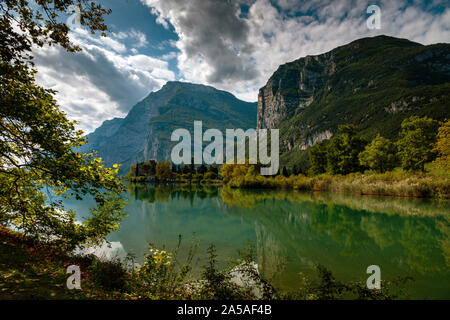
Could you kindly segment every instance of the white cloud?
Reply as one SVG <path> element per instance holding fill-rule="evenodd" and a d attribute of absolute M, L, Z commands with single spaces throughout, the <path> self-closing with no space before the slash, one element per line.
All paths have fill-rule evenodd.
<path fill-rule="evenodd" d="M 172 24 L 179 37 L 176 46 L 181 52 L 178 56 L 178 67 L 184 80 L 209 84 L 234 93 L 240 98 L 256 102 L 258 89 L 264 85 L 279 65 L 309 55 L 320 54 L 360 38 L 384 34 L 408 39 L 425 44 L 448 41 L 450 37 L 450 8 L 446 8 L 444 12 L 431 12 L 431 6 L 443 5 L 442 1 L 437 1 L 425 7 L 420 1 L 414 4 L 404 0 L 387 0 L 379 1 L 382 15 L 382 30 L 369 30 L 366 26 L 366 9 L 373 1 L 337 0 L 280 0 L 276 2 L 280 10 L 269 0 L 245 0 L 237 1 L 195 0 L 187 2 L 180 0 L 140 0 L 159 16 L 157 21 L 168 27 L 168 23 Z M 250 6 L 248 14 L 242 17 L 239 7 L 243 2 Z"/>
<path fill-rule="evenodd" d="M 113 33 L 113 36 L 119 39 L 124 39 L 133 40 L 135 43 L 134 47 L 139 48 L 144 47 L 148 45 L 148 41 L 145 34 L 139 31 L 132 29 L 128 31 L 122 31 L 116 34 Z"/>
<path fill-rule="evenodd" d="M 366 26 L 366 8 L 372 1 L 340 0 L 277 0 L 277 6 L 270 0 L 141 0 L 157 17 L 157 21 L 169 30 L 172 25 L 179 38 L 151 44 L 152 48 L 169 51 L 159 57 L 155 57 L 139 54 L 139 49 L 150 45 L 145 33 L 132 29 L 112 34 L 108 37 L 93 36 L 87 30 L 77 29 L 70 35 L 74 42 L 83 48 L 83 52 L 69 53 L 57 47 L 38 48 L 34 52 L 38 72 L 37 77 L 40 84 L 58 91 L 57 100 L 72 119 L 80 120 L 80 128 L 90 131 L 99 126 L 102 121 L 118 116 L 124 116 L 132 106 L 150 92 L 158 89 L 168 80 L 175 80 L 175 74 L 170 70 L 168 61 L 176 59 L 179 71 L 179 80 L 207 84 L 232 92 L 239 98 L 249 101 L 256 101 L 259 88 L 263 86 L 279 65 L 309 55 L 320 54 L 359 38 L 384 34 L 408 39 L 425 44 L 447 42 L 450 37 L 450 10 L 443 1 L 435 1 L 425 6 L 414 4 L 407 0 L 379 1 L 382 15 L 381 30 L 368 30 Z M 249 7 L 248 13 L 242 14 L 240 5 L 245 2 Z M 444 8 L 441 12 L 431 9 L 439 5 Z"/>
<path fill-rule="evenodd" d="M 160 88 L 166 81 L 175 79 L 174 73 L 169 70 L 167 61 L 140 54 L 133 47 L 129 52 L 123 41 L 132 39 L 137 47 L 144 46 L 148 43 L 144 35 L 134 30 L 113 34 L 109 37 L 97 37 L 82 29 L 76 29 L 70 35 L 73 43 L 80 45 L 83 51 L 74 53 L 70 53 L 58 47 L 51 47 L 37 48 L 33 51 L 37 70 L 37 82 L 45 87 L 57 90 L 56 98 L 62 109 L 68 114 L 69 118 L 80 122 L 79 127 L 88 132 L 96 128 L 105 120 L 115 117 L 125 116 L 132 106 L 151 92 Z"/>

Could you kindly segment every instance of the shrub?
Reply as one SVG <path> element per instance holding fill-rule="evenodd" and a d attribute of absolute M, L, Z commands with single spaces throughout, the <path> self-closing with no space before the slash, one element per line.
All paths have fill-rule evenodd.
<path fill-rule="evenodd" d="M 104 289 L 112 291 L 123 291 L 125 287 L 128 280 L 128 274 L 126 270 L 119 259 L 115 259 L 110 261 L 103 261 L 98 259 L 94 259 L 89 269 L 94 284 Z"/>
<path fill-rule="evenodd" d="M 208 180 L 212 180 L 217 179 L 217 174 L 215 172 L 209 171 L 205 173 L 204 178 L 204 179 Z"/>

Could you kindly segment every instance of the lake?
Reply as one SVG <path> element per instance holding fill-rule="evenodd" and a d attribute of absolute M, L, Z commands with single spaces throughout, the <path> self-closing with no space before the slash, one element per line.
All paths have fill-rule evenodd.
<path fill-rule="evenodd" d="M 200 242 L 195 265 L 198 269 L 205 263 L 206 249 L 211 243 L 216 246 L 220 265 L 225 266 L 228 258 L 238 258 L 237 250 L 245 248 L 249 242 L 255 246 L 257 267 L 265 277 L 272 278 L 276 285 L 286 289 L 295 289 L 300 283 L 300 273 L 312 278 L 315 274 L 315 264 L 319 263 L 333 272 L 337 279 L 347 281 L 354 280 L 365 281 L 370 276 L 366 272 L 368 265 L 380 266 L 382 280 L 391 280 L 397 277 L 412 276 L 415 280 L 407 285 L 409 297 L 417 299 L 450 299 L 450 202 L 445 200 L 397 198 L 273 190 L 240 190 L 217 187 L 160 185 L 141 185 L 129 184 L 128 189 L 129 204 L 126 209 L 128 216 L 121 224 L 120 229 L 109 236 L 112 246 L 105 254 L 121 256 L 131 254 L 141 263 L 150 243 L 168 251 L 176 247 L 179 234 L 183 237 L 181 256 L 190 248 L 193 238 Z M 93 202 L 87 200 L 81 201 L 66 201 L 66 206 L 77 210 L 80 217 L 85 216 Z"/>

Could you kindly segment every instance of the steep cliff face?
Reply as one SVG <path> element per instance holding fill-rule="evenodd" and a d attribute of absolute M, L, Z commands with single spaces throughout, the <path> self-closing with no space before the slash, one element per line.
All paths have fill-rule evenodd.
<path fill-rule="evenodd" d="M 316 92 L 322 88 L 325 82 L 323 75 L 330 75 L 334 73 L 335 66 L 333 62 L 333 53 L 329 53 L 319 56 L 309 56 L 281 66 L 278 69 L 272 76 L 264 87 L 260 89 L 258 99 L 257 128 L 276 128 L 281 121 L 288 116 L 292 116 L 300 112 L 314 102 L 314 96 Z"/>
<path fill-rule="evenodd" d="M 125 118 L 106 121 L 100 127 L 87 137 L 89 143 L 81 148 L 80 152 L 90 152 L 95 150 L 108 166 L 115 163 L 122 164 L 122 173 L 127 172 L 130 165 L 135 163 L 153 159 L 160 161 L 170 159 L 171 148 L 176 142 L 170 142 L 171 133 L 177 128 L 184 128 L 193 132 L 193 124 L 195 120 L 203 120 L 203 129 L 216 128 L 225 133 L 225 128 L 254 128 L 256 124 L 256 103 L 250 103 L 239 100 L 230 93 L 207 86 L 181 82 L 168 82 L 161 90 L 151 93 L 143 100 L 134 106 Z"/>
<path fill-rule="evenodd" d="M 280 128 L 281 161 L 287 166 L 305 160 L 305 150 L 316 143 L 330 138 L 340 124 L 355 123 L 360 129 L 362 134 L 370 138 L 379 133 L 386 137 L 395 139 L 402 120 L 410 115 L 427 116 L 440 120 L 450 117 L 450 44 L 441 44 L 426 46 L 406 40 L 383 36 L 360 39 L 321 55 L 304 57 L 292 62 L 281 65 L 259 92 L 257 112 L 257 128 Z"/>

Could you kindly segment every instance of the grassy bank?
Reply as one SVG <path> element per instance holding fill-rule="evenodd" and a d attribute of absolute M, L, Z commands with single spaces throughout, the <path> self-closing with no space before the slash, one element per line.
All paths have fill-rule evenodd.
<path fill-rule="evenodd" d="M 95 258 L 87 256 L 72 256 L 50 245 L 41 243 L 23 235 L 0 226 L 0 300 L 37 299 L 119 299 L 124 297 L 120 292 L 106 291 L 96 285 L 91 269 Z M 76 265 L 80 267 L 82 278 L 82 290 L 67 290 L 66 281 L 69 275 L 65 272 L 69 265 Z"/>
<path fill-rule="evenodd" d="M 409 173 L 400 170 L 396 171 L 377 174 L 378 173 L 353 173 L 346 175 L 331 175 L 325 174 L 312 177 L 301 175 L 292 175 L 288 177 L 280 175 L 273 177 L 262 176 L 253 174 L 249 168 L 247 171 L 240 171 L 242 174 L 233 175 L 224 181 L 226 184 L 235 188 L 270 188 L 289 189 L 309 191 L 322 191 L 368 195 L 407 197 L 430 197 L 447 199 L 450 198 L 450 179 L 445 175 L 439 175 L 431 173 Z"/>

